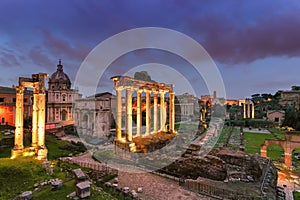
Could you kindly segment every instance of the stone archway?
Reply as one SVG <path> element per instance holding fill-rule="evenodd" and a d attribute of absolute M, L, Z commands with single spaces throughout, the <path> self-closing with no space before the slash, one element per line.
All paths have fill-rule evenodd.
<path fill-rule="evenodd" d="M 267 150 L 269 145 L 274 144 L 282 146 L 284 150 L 284 163 L 286 167 L 292 167 L 292 153 L 295 148 L 299 148 L 300 146 L 300 132 L 285 132 L 284 135 L 285 135 L 285 139 L 284 140 L 280 140 L 266 139 L 264 143 L 264 144 L 261 145 L 260 152 L 262 157 L 267 157 Z"/>

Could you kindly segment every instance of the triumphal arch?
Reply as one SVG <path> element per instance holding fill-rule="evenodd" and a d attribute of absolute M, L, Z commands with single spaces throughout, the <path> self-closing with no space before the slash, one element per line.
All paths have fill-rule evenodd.
<path fill-rule="evenodd" d="M 18 156 L 35 155 L 37 159 L 42 160 L 47 159 L 47 155 L 48 151 L 45 145 L 45 116 L 46 111 L 45 107 L 46 105 L 46 101 L 45 80 L 48 75 L 44 73 L 37 74 L 32 74 L 32 78 L 19 77 L 19 86 L 13 86 L 16 90 L 16 108 L 15 131 L 14 146 L 11 152 L 11 158 L 14 158 Z M 24 148 L 23 137 L 23 130 L 24 96 L 24 92 L 25 88 L 33 88 L 33 101 L 32 124 L 32 142 L 30 147 Z"/>
<path fill-rule="evenodd" d="M 116 91 L 116 137 L 115 144 L 120 147 L 124 143 L 124 147 L 121 147 L 123 149 L 125 148 L 133 153 L 135 150 L 135 145 L 133 141 L 133 137 L 141 137 L 146 136 L 160 132 L 174 132 L 175 114 L 174 106 L 175 94 L 173 90 L 173 84 L 167 84 L 141 80 L 132 78 L 127 76 L 116 76 L 111 78 L 114 82 L 114 88 Z M 136 132 L 133 136 L 133 122 L 132 113 L 133 107 L 132 96 L 133 92 L 136 92 Z M 145 95 L 145 111 L 146 115 L 145 119 L 146 123 L 145 129 L 143 131 L 142 124 L 142 93 L 146 94 Z M 122 116 L 123 111 L 122 100 L 122 92 L 124 90 L 126 91 L 125 106 L 125 129 L 122 129 Z M 168 104 L 167 106 L 165 95 L 168 95 L 169 101 L 169 108 L 168 110 L 169 122 L 167 126 L 167 112 Z M 151 97 L 153 100 L 153 106 L 152 108 L 153 112 L 151 112 Z M 122 130 L 126 131 L 125 132 L 124 137 L 122 135 Z M 151 131 L 151 122 L 153 128 Z M 160 102 L 157 101 L 159 96 Z"/>

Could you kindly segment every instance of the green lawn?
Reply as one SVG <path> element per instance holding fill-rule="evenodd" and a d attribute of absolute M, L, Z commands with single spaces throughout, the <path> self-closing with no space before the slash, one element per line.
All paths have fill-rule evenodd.
<path fill-rule="evenodd" d="M 269 145 L 267 151 L 267 156 L 273 160 L 278 160 L 282 158 L 283 158 L 284 151 L 282 147 L 277 145 Z"/>
<path fill-rule="evenodd" d="M 27 190 L 32 190 L 33 184 L 39 181 L 52 178 L 51 176 L 46 174 L 46 171 L 37 160 L 30 158 L 20 158 L 16 159 L 2 158 L 0 160 L 0 199 L 10 199 L 14 197 Z"/>
<path fill-rule="evenodd" d="M 280 130 L 276 128 L 271 128 L 270 130 L 276 134 L 282 139 L 284 139 L 284 133 Z"/>
<path fill-rule="evenodd" d="M 263 144 L 265 139 L 276 139 L 273 135 L 269 134 L 256 133 L 244 132 L 243 135 L 244 135 L 245 145 L 245 149 L 246 153 L 254 154 L 256 153 L 260 154 L 260 145 Z"/>

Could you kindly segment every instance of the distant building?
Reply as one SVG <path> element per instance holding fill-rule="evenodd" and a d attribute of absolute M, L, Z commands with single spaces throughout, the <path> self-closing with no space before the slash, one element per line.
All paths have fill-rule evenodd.
<path fill-rule="evenodd" d="M 15 126 L 15 117 L 16 97 L 16 92 L 15 88 L 3 87 L 0 86 L 0 124 L 3 125 L 7 124 L 13 126 Z M 33 92 L 29 90 L 25 90 L 24 93 L 24 119 L 28 118 L 32 116 L 32 100 Z"/>
<path fill-rule="evenodd" d="M 279 103 L 281 106 L 285 107 L 287 105 L 294 105 L 296 109 L 299 109 L 300 99 L 300 86 L 292 86 L 292 90 L 286 91 L 281 91 L 281 97 Z"/>
<path fill-rule="evenodd" d="M 225 101 L 226 105 L 234 106 L 232 105 L 234 105 L 238 106 L 238 102 L 240 101 L 233 99 L 226 99 L 226 103 Z"/>
<path fill-rule="evenodd" d="M 205 105 L 209 106 L 209 107 L 213 105 L 214 99 L 213 95 L 203 95 L 202 97 L 201 95 L 201 100 L 204 104 Z"/>
<path fill-rule="evenodd" d="M 68 75 L 63 72 L 63 64 L 62 66 L 60 59 L 59 62 L 57 66 L 57 71 L 52 74 L 49 79 L 48 85 L 47 108 L 47 121 L 48 123 L 55 122 L 68 121 L 66 122 L 74 123 L 73 112 L 73 104 L 74 100 L 75 100 L 81 97 L 81 96 L 78 92 L 78 90 L 72 89 L 71 88 L 71 82 L 68 76 Z"/>
<path fill-rule="evenodd" d="M 184 93 L 184 94 L 176 96 L 175 107 L 175 118 L 177 119 L 181 118 L 182 119 L 186 119 L 190 117 L 195 115 L 196 113 L 198 114 L 200 110 L 198 102 L 198 98 L 190 94 L 186 93 Z"/>
<path fill-rule="evenodd" d="M 112 100 L 113 95 L 109 93 L 102 93 L 90 97 L 78 99 L 75 102 L 75 125 L 79 134 L 85 135 L 89 135 L 95 137 L 99 137 L 108 136 L 110 133 L 110 128 L 113 120 L 112 115 L 112 103 L 111 98 Z"/>
<path fill-rule="evenodd" d="M 284 120 L 285 115 L 285 111 L 281 110 L 269 110 L 267 113 L 267 119 L 273 122 L 274 122 L 275 125 L 282 125 L 282 123 Z"/>
<path fill-rule="evenodd" d="M 226 104 L 226 100 L 225 99 L 221 97 L 217 97 L 217 94 L 215 90 L 213 93 L 213 95 L 205 95 L 201 96 L 201 101 L 205 103 L 204 104 L 210 107 L 216 104 L 218 104 L 224 106 Z"/>

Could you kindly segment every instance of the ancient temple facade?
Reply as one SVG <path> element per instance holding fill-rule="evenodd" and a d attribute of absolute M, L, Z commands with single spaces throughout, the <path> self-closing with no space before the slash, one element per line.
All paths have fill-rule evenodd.
<path fill-rule="evenodd" d="M 159 132 L 174 132 L 175 116 L 175 106 L 174 102 L 175 98 L 175 94 L 173 90 L 173 85 L 169 84 L 159 83 L 139 80 L 126 76 L 116 76 L 111 78 L 114 82 L 114 88 L 116 91 L 116 141 L 123 143 L 132 143 L 133 137 L 145 136 Z M 142 130 L 142 112 L 141 114 L 142 93 L 144 93 L 146 98 L 146 123 L 145 130 Z M 136 125 L 136 132 L 133 136 L 133 120 L 132 113 L 133 107 L 132 96 L 133 92 L 136 93 L 136 121 L 134 122 Z M 125 91 L 126 97 L 125 116 L 123 115 L 122 102 L 122 91 Z M 153 111 L 152 113 L 150 107 L 151 101 L 151 94 L 153 97 Z M 122 132 L 122 125 L 123 117 L 125 117 L 125 128 Z M 165 100 L 165 95 L 169 95 L 169 107 Z M 133 151 L 133 145 L 130 144 L 130 151 Z M 167 113 L 168 112 L 169 119 L 167 123 Z M 153 123 L 153 130 L 151 130 L 151 123 Z M 157 101 L 159 96 L 160 102 Z"/>
<path fill-rule="evenodd" d="M 57 67 L 57 71 L 53 73 L 50 77 L 48 82 L 47 111 L 47 123 L 56 122 L 67 122 L 74 123 L 73 108 L 73 104 L 75 100 L 81 97 L 81 96 L 76 89 L 71 89 L 71 82 L 69 77 L 63 70 L 63 66 L 61 63 L 60 59 Z"/>

